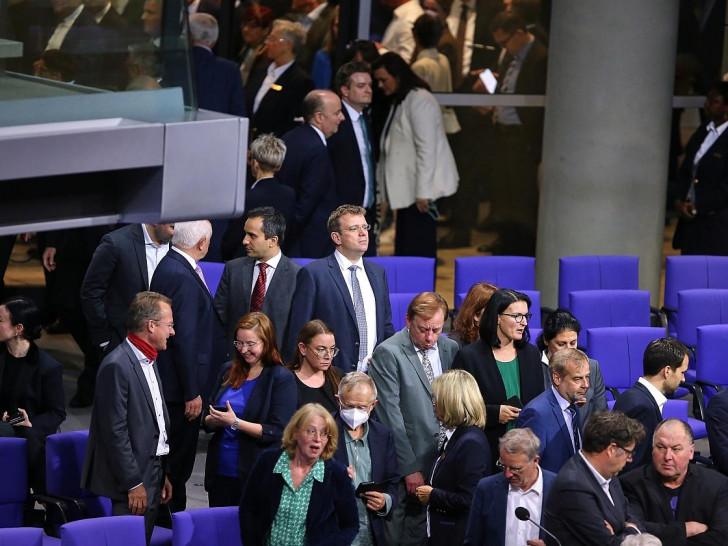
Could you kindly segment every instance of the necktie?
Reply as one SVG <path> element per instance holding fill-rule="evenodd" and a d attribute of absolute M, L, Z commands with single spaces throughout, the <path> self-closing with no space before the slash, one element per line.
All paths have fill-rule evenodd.
<path fill-rule="evenodd" d="M 361 365 L 367 354 L 367 325 L 362 294 L 356 273 L 358 268 L 356 265 L 352 265 L 348 268 L 351 273 L 351 280 L 353 301 L 357 325 L 359 333 L 359 347 L 358 360 Z"/>
<path fill-rule="evenodd" d="M 199 265 L 195 265 L 195 271 L 198 276 L 201 280 L 203 284 L 209 292 L 209 287 L 208 287 L 202 270 Z"/>
<path fill-rule="evenodd" d="M 572 417 L 572 422 L 573 440 L 575 452 L 580 449 L 580 419 L 578 410 L 573 402 L 567 409 Z"/>
<path fill-rule="evenodd" d="M 374 203 L 374 176 L 373 163 L 371 153 L 371 149 L 369 136 L 365 117 L 362 112 L 359 117 L 359 122 L 364 140 L 364 144 L 366 152 L 366 159 L 368 175 L 368 185 L 366 189 L 366 194 L 364 197 L 364 208 L 371 208 Z"/>
<path fill-rule="evenodd" d="M 269 265 L 260 261 L 258 265 L 259 269 L 259 274 L 254 287 L 251 299 L 250 311 L 252 312 L 261 311 L 265 296 L 266 280 L 267 282 L 266 273 L 266 269 Z"/>
<path fill-rule="evenodd" d="M 430 359 L 426 350 L 421 350 L 420 352 L 422 356 L 422 362 L 423 368 L 428 379 L 431 384 L 434 379 L 434 373 Z M 445 445 L 446 439 L 445 429 L 442 423 L 439 421 L 438 446 L 438 450 L 443 450 Z"/>
<path fill-rule="evenodd" d="M 467 14 L 468 6 L 462 2 L 456 37 L 456 60 L 454 70 L 452 75 L 453 81 L 453 89 L 458 89 L 462 82 L 463 78 L 463 63 L 464 47 L 467 24 Z"/>

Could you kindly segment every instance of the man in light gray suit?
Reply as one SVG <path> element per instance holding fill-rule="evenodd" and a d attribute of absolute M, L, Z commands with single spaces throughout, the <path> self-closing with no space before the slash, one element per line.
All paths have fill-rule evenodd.
<path fill-rule="evenodd" d="M 95 393 L 96 401 L 93 407 L 81 482 L 81 486 L 99 495 L 111 498 L 113 515 L 144 515 L 146 538 L 149 545 L 159 505 L 168 503 L 172 494 L 172 488 L 166 474 L 166 458 L 169 452 L 167 437 L 169 419 L 162 395 L 160 378 L 155 363 L 158 351 L 166 350 L 168 337 L 174 335 L 171 299 L 154 292 L 140 292 L 131 303 L 128 314 L 128 334 L 125 340 L 105 357 L 98 370 Z"/>
<path fill-rule="evenodd" d="M 380 420 L 393 431 L 398 459 L 399 472 L 404 478 L 400 483 L 399 504 L 394 508 L 391 521 L 386 522 L 387 544 L 412 545 L 426 544 L 426 508 L 415 496 L 416 488 L 425 484 L 437 455 L 440 425 L 433 411 L 431 383 L 434 378 L 450 369 L 458 347 L 457 343 L 441 336 L 444 321 L 448 314 L 448 306 L 444 299 L 436 292 L 425 292 L 416 296 L 409 304 L 406 316 L 406 327 L 383 342 L 374 351 L 368 372 L 377 386 L 380 401 L 377 411 Z"/>
<path fill-rule="evenodd" d="M 275 328 L 277 344 L 280 350 L 288 321 L 292 298 L 295 291 L 297 274 L 300 267 L 280 252 L 286 229 L 286 221 L 282 214 L 273 207 L 259 207 L 251 211 L 245 223 L 245 234 L 243 244 L 248 256 L 234 259 L 226 263 L 215 297 L 215 306 L 223 322 L 226 333 L 229 340 L 234 338 L 234 327 L 240 317 L 251 311 L 263 311 L 271 320 Z"/>

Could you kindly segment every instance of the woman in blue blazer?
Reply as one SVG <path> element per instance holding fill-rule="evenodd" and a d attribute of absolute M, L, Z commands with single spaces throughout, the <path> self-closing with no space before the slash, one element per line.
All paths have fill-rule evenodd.
<path fill-rule="evenodd" d="M 449 370 L 433 380 L 432 387 L 435 414 L 444 428 L 447 439 L 434 464 L 428 480 L 428 485 L 418 487 L 416 493 L 421 502 L 428 505 L 428 534 L 431 546 L 460 546 L 464 541 L 471 504 L 479 480 L 491 472 L 491 453 L 483 429 L 486 421 L 485 406 L 474 378 L 465 370 Z"/>
<path fill-rule="evenodd" d="M 283 365 L 276 343 L 275 333 L 271 322 L 264 313 L 254 312 L 241 317 L 235 328 L 234 344 L 236 348 L 235 359 L 222 367 L 217 383 L 219 387 L 210 399 L 214 402 L 206 411 L 203 420 L 205 430 L 214 433 L 209 445 L 205 473 L 205 488 L 208 492 L 210 506 L 234 506 L 238 504 L 250 468 L 261 451 L 280 442 L 283 430 L 296 408 L 296 387 L 292 375 Z"/>

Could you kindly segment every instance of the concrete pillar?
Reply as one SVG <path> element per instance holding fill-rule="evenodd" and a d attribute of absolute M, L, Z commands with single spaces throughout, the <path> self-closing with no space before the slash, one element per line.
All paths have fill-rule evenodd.
<path fill-rule="evenodd" d="M 544 305 L 556 307 L 558 290 L 558 257 L 570 255 L 605 254 L 639 255 L 640 259 L 640 287 L 651 291 L 653 305 L 658 304 L 663 241 L 664 214 L 679 0 L 553 0 L 544 134 L 543 179 L 540 195 L 537 252 L 537 283 Z"/>

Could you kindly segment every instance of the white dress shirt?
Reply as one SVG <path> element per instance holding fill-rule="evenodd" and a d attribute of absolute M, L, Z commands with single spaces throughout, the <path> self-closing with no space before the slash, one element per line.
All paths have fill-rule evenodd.
<path fill-rule="evenodd" d="M 583 454 L 582 450 L 580 450 L 579 453 L 589 469 L 592 473 L 600 486 L 603 490 L 609 499 L 613 506 L 614 505 L 614 501 L 611 496 L 609 489 L 611 479 L 607 479 L 602 476 Z"/>
<path fill-rule="evenodd" d="M 693 160 L 693 177 L 702 158 L 712 146 L 715 142 L 723 133 L 728 125 L 728 120 L 716 128 L 715 124 L 712 120 L 707 126 L 707 134 Z"/>
<path fill-rule="evenodd" d="M 321 140 L 323 142 L 324 146 L 327 146 L 327 141 L 325 136 L 323 132 L 317 127 L 315 125 L 309 124 L 310 127 L 314 130 Z"/>
<path fill-rule="evenodd" d="M 662 393 L 653 385 L 647 380 L 643 377 L 639 377 L 638 382 L 646 388 L 654 399 L 658 406 L 661 414 L 662 414 L 664 406 L 667 400 L 663 393 Z"/>
<path fill-rule="evenodd" d="M 541 470 L 538 466 L 538 478 L 529 490 L 523 491 L 518 487 L 510 485 L 507 496 L 506 523 L 505 532 L 505 545 L 510 546 L 524 546 L 528 540 L 535 540 L 539 538 L 539 529 L 529 521 L 521 521 L 515 515 L 515 510 L 520 507 L 524 507 L 529 511 L 531 519 L 537 522 L 541 522 L 541 515 L 543 499 L 543 475 Z"/>
<path fill-rule="evenodd" d="M 254 114 L 257 110 L 262 100 L 271 87 L 286 70 L 292 65 L 294 61 L 287 62 L 279 67 L 276 67 L 275 62 L 271 62 L 267 70 L 267 74 L 258 91 L 254 100 L 253 109 Z"/>
<path fill-rule="evenodd" d="M 443 373 L 442 368 L 439 352 L 437 344 L 435 344 L 431 349 L 426 350 L 432 369 L 433 373 L 433 377 L 437 377 Z M 422 364 L 423 357 L 422 353 L 423 351 L 415 346 L 416 353 L 418 357 L 421 364 Z"/>
<path fill-rule="evenodd" d="M 446 22 L 453 37 L 457 38 L 457 34 L 459 26 L 460 18 L 463 4 L 466 4 L 468 8 L 465 31 L 462 62 L 462 76 L 467 76 L 470 70 L 473 48 L 475 25 L 477 15 L 473 0 L 454 0 L 451 8 L 450 13 L 447 17 Z M 456 68 L 452 67 L 453 71 Z"/>
<path fill-rule="evenodd" d="M 382 47 L 391 52 L 397 53 L 409 64 L 412 58 L 415 47 L 415 43 L 412 28 L 415 21 L 424 12 L 418 0 L 410 0 L 394 9 L 392 19 L 385 31 L 381 43 Z"/>
<path fill-rule="evenodd" d="M 363 115 L 342 100 L 342 104 L 349 114 L 359 150 L 365 181 L 365 189 L 363 201 L 357 205 L 366 206 L 365 202 L 368 195 L 370 195 L 370 189 L 372 182 L 370 178 L 370 172 L 369 165 L 367 161 L 367 155 L 370 145 L 362 131 L 361 124 L 359 118 Z"/>
<path fill-rule="evenodd" d="M 265 262 L 268 266 L 266 269 L 266 275 L 265 294 L 267 294 L 268 289 L 282 256 L 280 249 L 277 254 L 266 262 Z M 251 288 L 251 296 L 255 287 L 260 271 L 259 265 L 262 261 L 256 260 L 254 268 L 254 271 Z"/>
<path fill-rule="evenodd" d="M 552 384 L 551 388 L 554 395 L 561 409 L 563 417 L 567 426 L 571 440 L 572 444 L 572 448 L 576 451 L 576 447 L 574 444 L 574 438 L 573 417 L 571 413 L 567 408 L 571 406 L 571 402 L 563 398 Z"/>
<path fill-rule="evenodd" d="M 53 49 L 57 50 L 61 49 L 62 44 L 71 28 L 84 9 L 84 5 L 81 4 L 70 14 L 59 23 L 56 27 L 46 46 L 45 51 Z"/>
<path fill-rule="evenodd" d="M 142 230 L 144 238 L 147 270 L 148 276 L 148 283 L 147 288 L 149 288 L 153 275 L 161 259 L 168 253 L 171 244 L 162 244 L 158 246 L 153 242 L 147 231 L 145 224 L 142 224 Z"/>

